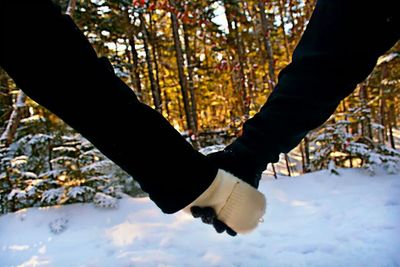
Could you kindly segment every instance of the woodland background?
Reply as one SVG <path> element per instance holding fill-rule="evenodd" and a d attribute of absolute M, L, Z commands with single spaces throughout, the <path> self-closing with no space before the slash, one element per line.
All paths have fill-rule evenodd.
<path fill-rule="evenodd" d="M 58 2 L 75 21 L 93 45 L 99 55 L 110 59 L 118 76 L 127 83 L 142 101 L 159 111 L 198 149 L 214 145 L 227 145 L 240 133 L 241 125 L 261 108 L 276 84 L 278 72 L 290 62 L 291 55 L 313 11 L 315 0 L 277 0 L 265 1 L 209 0 L 189 1 L 165 0 L 161 1 L 149 0 L 90 0 L 59 0 Z M 4 71 L 0 69 L 0 129 L 1 139 L 0 162 L 0 214 L 27 207 L 92 201 L 101 206 L 113 206 L 122 192 L 137 196 L 143 195 L 135 181 L 102 155 L 87 141 L 47 110 L 25 96 L 16 86 Z M 337 167 L 364 167 L 372 176 L 377 165 L 383 167 L 390 173 L 397 173 L 400 156 L 398 139 L 400 118 L 400 44 L 398 43 L 387 54 L 381 57 L 373 73 L 348 97 L 340 105 L 336 112 L 327 123 L 310 133 L 295 150 L 298 156 L 296 160 L 284 154 L 283 159 L 288 175 L 328 169 L 334 174 Z"/>

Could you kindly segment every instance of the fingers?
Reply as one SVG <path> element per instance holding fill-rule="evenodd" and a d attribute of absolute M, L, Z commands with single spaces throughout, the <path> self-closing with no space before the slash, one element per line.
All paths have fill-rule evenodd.
<path fill-rule="evenodd" d="M 222 232 L 226 231 L 228 235 L 232 236 L 236 236 L 237 234 L 237 233 L 223 222 L 217 219 L 215 219 L 213 225 L 217 233 L 224 233 Z"/>
<path fill-rule="evenodd" d="M 227 234 L 231 236 L 235 236 L 238 234 L 223 222 L 217 219 L 217 215 L 212 207 L 204 207 L 204 208 L 196 206 L 192 206 L 190 210 L 194 218 L 201 218 L 202 222 L 206 224 L 212 224 L 217 233 L 222 233 L 226 231 Z"/>
<path fill-rule="evenodd" d="M 264 216 L 266 208 L 266 199 L 263 194 L 249 184 L 229 173 L 223 170 L 219 169 L 215 179 L 209 187 L 196 199 L 183 210 L 193 214 L 194 218 L 200 218 L 204 224 L 212 224 L 218 233 L 226 232 L 233 237 L 236 233 L 245 234 L 251 232 L 258 226 L 260 219 Z"/>
<path fill-rule="evenodd" d="M 234 230 L 227 226 L 226 231 L 228 235 L 232 236 L 236 236 L 237 234 Z"/>
<path fill-rule="evenodd" d="M 214 220 L 217 216 L 213 208 L 209 207 L 201 208 L 203 207 L 194 206 L 192 207 L 191 208 L 191 212 L 194 218 L 201 218 L 202 222 L 206 224 L 213 224 Z"/>
<path fill-rule="evenodd" d="M 202 216 L 202 208 L 197 206 L 194 206 L 190 208 L 190 210 L 194 218 L 198 218 Z"/>
<path fill-rule="evenodd" d="M 223 233 L 226 229 L 226 224 L 221 221 L 217 219 L 215 219 L 213 225 L 217 233 Z"/>

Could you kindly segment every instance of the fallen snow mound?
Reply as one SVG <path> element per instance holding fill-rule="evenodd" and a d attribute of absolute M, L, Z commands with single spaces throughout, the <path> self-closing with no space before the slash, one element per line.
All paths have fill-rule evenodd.
<path fill-rule="evenodd" d="M 314 266 L 333 267 L 350 266 L 379 267 L 400 266 L 400 175 L 386 175 L 382 174 L 372 177 L 366 175 L 360 170 L 340 170 L 340 176 L 330 175 L 326 172 L 318 172 L 293 178 L 283 177 L 276 180 L 270 177 L 264 177 L 259 189 L 267 195 L 268 207 L 264 223 L 253 233 L 243 236 L 233 237 L 216 234 L 212 228 L 193 219 L 188 215 L 181 212 L 173 215 L 165 215 L 147 198 L 140 199 L 126 198 L 119 201 L 117 208 L 111 209 L 96 208 L 93 204 L 76 204 L 62 207 L 42 208 L 33 208 L 6 215 L 0 216 L 0 266 L 117 266 L 270 266 L 274 267 L 293 266 Z"/>

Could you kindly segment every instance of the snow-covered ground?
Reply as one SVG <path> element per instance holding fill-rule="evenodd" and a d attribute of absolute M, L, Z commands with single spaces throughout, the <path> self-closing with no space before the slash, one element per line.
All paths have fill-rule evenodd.
<path fill-rule="evenodd" d="M 373 177 L 367 176 L 360 170 L 340 170 L 341 176 L 331 176 L 325 171 L 291 178 L 285 177 L 276 180 L 265 176 L 260 187 L 268 199 L 268 208 L 264 223 L 251 234 L 235 237 L 216 234 L 213 229 L 183 213 L 165 215 L 147 198 L 139 199 L 127 198 L 120 200 L 118 209 L 97 209 L 91 204 L 77 204 L 68 206 L 25 210 L 0 217 L 0 266 L 166 266 L 296 266 L 347 267 L 351 266 L 378 267 L 400 266 L 400 175 L 386 175 L 381 173 Z"/>

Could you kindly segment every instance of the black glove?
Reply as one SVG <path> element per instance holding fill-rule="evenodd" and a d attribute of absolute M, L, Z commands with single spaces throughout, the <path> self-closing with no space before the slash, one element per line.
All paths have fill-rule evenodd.
<path fill-rule="evenodd" d="M 235 236 L 238 234 L 237 233 L 223 222 L 217 219 L 217 216 L 213 208 L 207 207 L 202 208 L 202 207 L 195 206 L 191 208 L 191 212 L 194 218 L 201 218 L 202 222 L 206 224 L 212 224 L 215 229 L 217 233 L 223 233 L 225 230 L 229 236 Z"/>
<path fill-rule="evenodd" d="M 228 147 L 224 150 L 213 153 L 207 155 L 208 158 L 217 168 L 222 169 L 232 174 L 256 188 L 258 188 L 262 173 L 266 168 L 267 163 L 262 164 L 253 159 L 249 157 L 241 157 L 236 153 Z"/>

